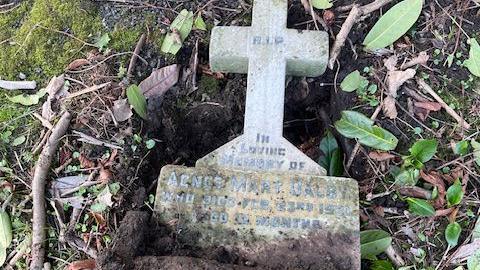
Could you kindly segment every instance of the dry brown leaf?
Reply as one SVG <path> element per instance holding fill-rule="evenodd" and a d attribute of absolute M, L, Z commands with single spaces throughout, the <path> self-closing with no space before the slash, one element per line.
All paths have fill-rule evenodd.
<path fill-rule="evenodd" d="M 402 65 L 401 69 L 406 69 L 418 64 L 423 65 L 424 65 L 428 62 L 429 58 L 429 56 L 426 51 L 422 51 L 424 52 L 420 52 L 419 55 L 408 62 Z"/>
<path fill-rule="evenodd" d="M 85 154 L 81 153 L 78 159 L 80 163 L 80 167 L 84 169 L 89 169 L 95 167 L 95 162 L 90 160 L 91 159 L 87 158 Z"/>
<path fill-rule="evenodd" d="M 441 110 L 442 107 L 440 103 L 434 102 L 414 102 L 415 107 L 420 108 L 422 108 L 429 111 L 437 111 Z"/>
<path fill-rule="evenodd" d="M 77 59 L 73 61 L 67 66 L 67 70 L 74 70 L 85 65 L 89 65 L 92 63 L 86 59 Z"/>
<path fill-rule="evenodd" d="M 442 178 L 437 172 L 433 171 L 428 174 L 427 174 L 421 170 L 420 173 L 421 178 L 425 181 L 431 184 L 436 187 L 437 187 L 438 191 L 438 198 L 433 201 L 433 205 L 435 209 L 443 209 L 445 202 L 445 197 L 446 193 L 445 184 Z"/>
<path fill-rule="evenodd" d="M 415 76 L 416 72 L 414 69 L 408 69 L 404 71 L 393 70 L 388 72 L 387 77 L 388 88 L 387 92 L 387 96 L 384 101 L 383 109 L 385 116 L 391 119 L 395 119 L 398 115 L 397 108 L 396 110 L 395 100 L 397 96 L 397 91 L 407 80 L 411 79 Z"/>
<path fill-rule="evenodd" d="M 64 88 L 65 80 L 63 73 L 61 76 L 55 77 L 52 78 L 47 86 L 46 90 L 48 94 L 47 100 L 45 102 L 42 107 L 42 117 L 49 121 L 52 121 L 56 114 L 52 108 L 54 102 L 63 97 L 69 94 L 68 93 Z"/>
<path fill-rule="evenodd" d="M 389 71 L 395 71 L 397 69 L 396 66 L 398 61 L 398 57 L 395 55 L 393 55 L 391 56 L 385 60 L 384 61 L 384 65 L 387 69 Z"/>
<path fill-rule="evenodd" d="M 99 175 L 97 181 L 101 181 L 103 183 L 109 183 L 112 178 L 113 180 L 113 176 L 111 171 L 110 170 L 103 167 L 100 170 Z"/>
<path fill-rule="evenodd" d="M 393 119 L 397 118 L 398 114 L 396 107 L 395 100 L 395 98 L 390 96 L 387 96 L 384 101 L 383 104 L 383 111 L 386 117 Z"/>
<path fill-rule="evenodd" d="M 160 97 L 164 95 L 170 88 L 178 82 L 179 77 L 180 65 L 174 64 L 160 69 L 152 72 L 150 76 L 140 83 L 139 87 L 140 87 L 143 93 L 147 99 L 153 97 Z"/>
<path fill-rule="evenodd" d="M 96 264 L 95 260 L 91 259 L 89 259 L 87 260 L 77 261 L 70 263 L 69 267 L 68 265 L 68 270 L 93 270 L 96 268 Z"/>
<path fill-rule="evenodd" d="M 128 99 L 121 99 L 114 101 L 114 106 L 113 104 L 112 111 L 114 116 L 117 122 L 122 122 L 127 120 L 130 119 L 133 114 L 131 107 L 127 100 Z"/>
<path fill-rule="evenodd" d="M 395 155 L 385 152 L 381 152 L 373 151 L 369 153 L 369 157 L 374 160 L 379 162 L 384 161 L 390 160 L 395 158 Z"/>

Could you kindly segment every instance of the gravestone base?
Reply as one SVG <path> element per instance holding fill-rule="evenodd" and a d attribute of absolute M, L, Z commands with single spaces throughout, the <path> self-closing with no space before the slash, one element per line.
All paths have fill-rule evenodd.
<path fill-rule="evenodd" d="M 155 209 L 156 218 L 171 229 L 178 244 L 208 254 L 221 247 L 238 258 L 239 264 L 260 266 L 270 269 L 360 269 L 358 202 L 358 190 L 356 181 L 352 179 L 294 173 L 242 171 L 238 170 L 200 167 L 190 168 L 179 166 L 164 166 L 159 176 Z"/>

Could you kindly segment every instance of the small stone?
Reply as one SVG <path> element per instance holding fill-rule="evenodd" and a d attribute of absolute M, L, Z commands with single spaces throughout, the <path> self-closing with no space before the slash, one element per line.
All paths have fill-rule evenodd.
<path fill-rule="evenodd" d="M 18 77 L 20 80 L 24 80 L 28 77 L 23 73 L 19 73 Z"/>

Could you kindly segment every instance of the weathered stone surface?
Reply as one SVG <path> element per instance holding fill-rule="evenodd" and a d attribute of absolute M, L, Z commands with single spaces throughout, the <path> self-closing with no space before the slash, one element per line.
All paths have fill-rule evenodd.
<path fill-rule="evenodd" d="M 210 63 L 213 70 L 238 73 L 250 73 L 255 72 L 255 67 L 251 65 L 257 63 L 251 60 L 256 58 L 278 59 L 275 63 L 280 71 L 284 67 L 284 74 L 299 76 L 315 77 L 324 73 L 329 55 L 329 41 L 327 32 L 305 30 L 287 29 L 287 0 L 256 0 L 253 7 L 252 26 L 248 27 L 237 26 L 215 27 L 212 31 L 210 46 Z"/>
<path fill-rule="evenodd" d="M 269 261 L 269 254 L 275 254 L 287 257 L 300 258 L 299 262 L 325 263 L 324 259 L 317 258 L 322 250 L 336 247 L 351 267 L 359 262 L 359 248 L 358 190 L 356 181 L 352 179 L 338 178 L 301 174 L 287 174 L 279 172 L 247 172 L 224 169 L 190 168 L 179 166 L 164 166 L 158 180 L 157 196 L 155 210 L 163 224 L 169 224 L 177 234 L 177 240 L 181 243 L 204 248 L 222 246 L 234 249 L 245 258 L 270 268 L 277 261 Z M 297 252 L 291 252 L 294 247 L 298 248 Z"/>

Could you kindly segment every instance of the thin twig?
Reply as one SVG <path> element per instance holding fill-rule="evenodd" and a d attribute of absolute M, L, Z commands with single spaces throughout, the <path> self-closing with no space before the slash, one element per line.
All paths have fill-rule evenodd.
<path fill-rule="evenodd" d="M 65 112 L 61 117 L 59 121 L 55 126 L 45 146 L 42 151 L 36 164 L 32 184 L 33 209 L 32 240 L 32 250 L 31 248 L 32 260 L 30 266 L 30 270 L 40 270 L 43 268 L 45 253 L 46 230 L 45 226 L 46 220 L 45 197 L 45 180 L 49 171 L 49 169 L 61 138 L 66 132 L 70 124 L 71 116 L 69 112 Z"/>
<path fill-rule="evenodd" d="M 424 80 L 419 78 L 417 81 L 418 85 L 429 94 L 444 108 L 446 112 L 454 118 L 462 127 L 466 129 L 470 129 L 470 124 L 468 123 L 458 114 L 437 94 Z"/>
<path fill-rule="evenodd" d="M 130 61 L 127 73 L 127 78 L 131 77 L 135 68 L 138 57 L 144 45 L 146 39 L 146 35 L 144 34 L 142 34 L 138 42 L 137 43 Z"/>

